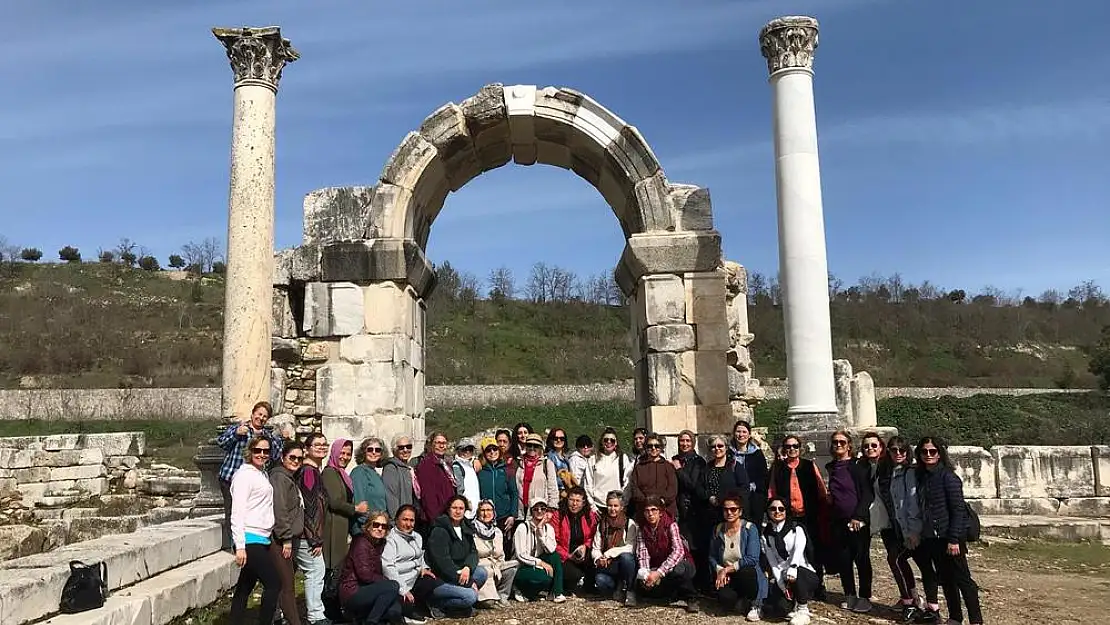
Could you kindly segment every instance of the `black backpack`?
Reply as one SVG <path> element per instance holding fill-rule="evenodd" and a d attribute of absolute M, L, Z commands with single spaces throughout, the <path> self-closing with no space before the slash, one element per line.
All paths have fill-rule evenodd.
<path fill-rule="evenodd" d="M 62 591 L 60 606 L 60 612 L 69 614 L 82 612 L 102 607 L 107 597 L 107 564 L 103 562 L 89 566 L 80 561 L 74 560 L 69 563 L 70 569 L 70 575 L 65 584 Z"/>
<path fill-rule="evenodd" d="M 981 523 L 978 515 L 969 503 L 965 501 L 965 505 L 967 517 L 967 527 L 965 536 L 966 542 L 975 542 L 980 540 L 981 534 Z"/>

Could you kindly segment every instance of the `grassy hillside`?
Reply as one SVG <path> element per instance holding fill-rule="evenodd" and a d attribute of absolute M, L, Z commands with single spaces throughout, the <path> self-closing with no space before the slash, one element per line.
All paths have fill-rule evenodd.
<path fill-rule="evenodd" d="M 223 283 L 218 276 L 173 281 L 168 273 L 151 273 L 114 264 L 37 264 L 0 262 L 0 387 L 16 387 L 26 375 L 57 387 L 198 386 L 219 384 Z M 1095 387 L 1095 380 L 1087 371 L 1087 348 L 1097 340 L 1101 328 L 1110 323 L 1110 307 L 1101 299 L 1085 305 L 1059 305 L 1028 300 L 1022 305 L 1001 306 L 979 297 L 968 303 L 955 303 L 947 297 L 903 299 L 899 302 L 857 294 L 832 301 L 835 356 L 849 358 L 857 370 L 869 370 L 880 386 Z M 521 383 L 576 383 L 626 379 L 633 376 L 627 337 L 627 309 L 570 300 L 542 304 L 519 300 L 483 300 L 456 290 L 440 288 L 428 306 L 428 384 Z M 768 297 L 758 297 L 749 310 L 756 373 L 762 378 L 786 376 L 781 309 Z"/>

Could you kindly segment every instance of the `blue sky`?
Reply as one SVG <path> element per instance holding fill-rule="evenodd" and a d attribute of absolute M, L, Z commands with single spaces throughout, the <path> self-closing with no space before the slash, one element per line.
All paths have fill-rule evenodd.
<path fill-rule="evenodd" d="M 672 181 L 709 186 L 726 256 L 767 274 L 777 269 L 776 217 L 767 71 L 757 45 L 758 28 L 773 16 L 794 13 L 814 14 L 822 24 L 815 83 L 830 269 L 849 283 L 875 271 L 975 291 L 987 285 L 1031 293 L 1093 279 L 1110 288 L 1110 204 L 1110 54 L 1104 44 L 1110 4 L 1104 0 L 1058 0 L 1054 2 L 845 0 L 664 2 L 657 0 L 406 2 L 196 2 L 10 0 L 0 23 L 0 232 L 9 242 L 42 248 L 51 259 L 62 245 L 77 245 L 87 258 L 129 236 L 163 259 L 189 240 L 225 236 L 232 77 L 223 49 L 208 31 L 214 26 L 279 24 L 303 57 L 286 69 L 278 97 L 277 242 L 281 248 L 299 244 L 303 194 L 323 186 L 373 184 L 394 146 L 440 104 L 461 101 L 487 83 L 558 85 L 583 90 L 642 131 Z M 618 224 L 599 194 L 585 181 L 557 168 L 509 166 L 482 175 L 451 196 L 432 230 L 428 256 L 482 276 L 504 264 L 522 281 L 537 260 L 589 275 L 611 268 L 624 246 Z"/>

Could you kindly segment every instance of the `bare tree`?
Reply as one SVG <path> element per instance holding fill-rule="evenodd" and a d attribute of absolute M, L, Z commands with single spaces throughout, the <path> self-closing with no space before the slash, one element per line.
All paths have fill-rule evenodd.
<path fill-rule="evenodd" d="M 1 235 L 0 236 L 0 260 L 5 260 L 10 262 L 14 262 L 20 259 L 22 250 L 21 246 L 9 242 L 7 238 Z"/>
<path fill-rule="evenodd" d="M 488 280 L 490 286 L 488 296 L 492 299 L 512 299 L 515 295 L 515 283 L 513 274 L 511 270 L 505 266 L 501 266 L 491 271 L 489 275 Z"/>
<path fill-rule="evenodd" d="M 120 241 L 115 250 L 115 257 L 122 263 L 131 267 L 136 263 L 139 256 L 136 251 L 139 246 L 129 238 L 124 237 Z"/>
<path fill-rule="evenodd" d="M 549 301 L 567 302 L 577 299 L 581 299 L 581 289 L 578 283 L 577 276 L 572 272 L 556 266 L 552 270 L 552 275 L 550 295 Z"/>
<path fill-rule="evenodd" d="M 467 272 L 463 272 L 459 274 L 458 291 L 458 299 L 461 301 L 471 303 L 477 300 L 479 296 L 481 285 L 480 281 L 473 273 Z"/>
<path fill-rule="evenodd" d="M 552 273 L 552 269 L 542 262 L 538 262 L 533 265 L 526 290 L 527 297 L 532 301 L 538 303 L 543 303 L 550 301 L 551 285 L 553 281 Z"/>
<path fill-rule="evenodd" d="M 222 259 L 221 247 L 217 239 L 213 237 L 208 237 L 198 243 L 192 241 L 182 246 L 182 253 L 185 258 L 187 266 L 194 266 L 202 273 L 211 273 L 214 263 Z"/>
<path fill-rule="evenodd" d="M 843 290 L 844 288 L 844 281 L 830 272 L 828 275 L 828 287 L 829 299 L 835 301 Z"/>

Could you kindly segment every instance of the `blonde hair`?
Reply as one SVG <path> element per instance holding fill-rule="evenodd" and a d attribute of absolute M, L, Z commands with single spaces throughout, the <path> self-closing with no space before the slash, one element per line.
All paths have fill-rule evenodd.
<path fill-rule="evenodd" d="M 270 457 L 273 458 L 275 450 L 273 449 L 273 445 L 269 438 L 263 435 L 256 435 L 255 437 L 251 438 L 246 447 L 244 448 L 243 455 L 244 460 L 248 462 L 251 460 L 252 452 L 252 448 L 256 446 L 260 442 L 266 442 L 270 447 Z"/>

